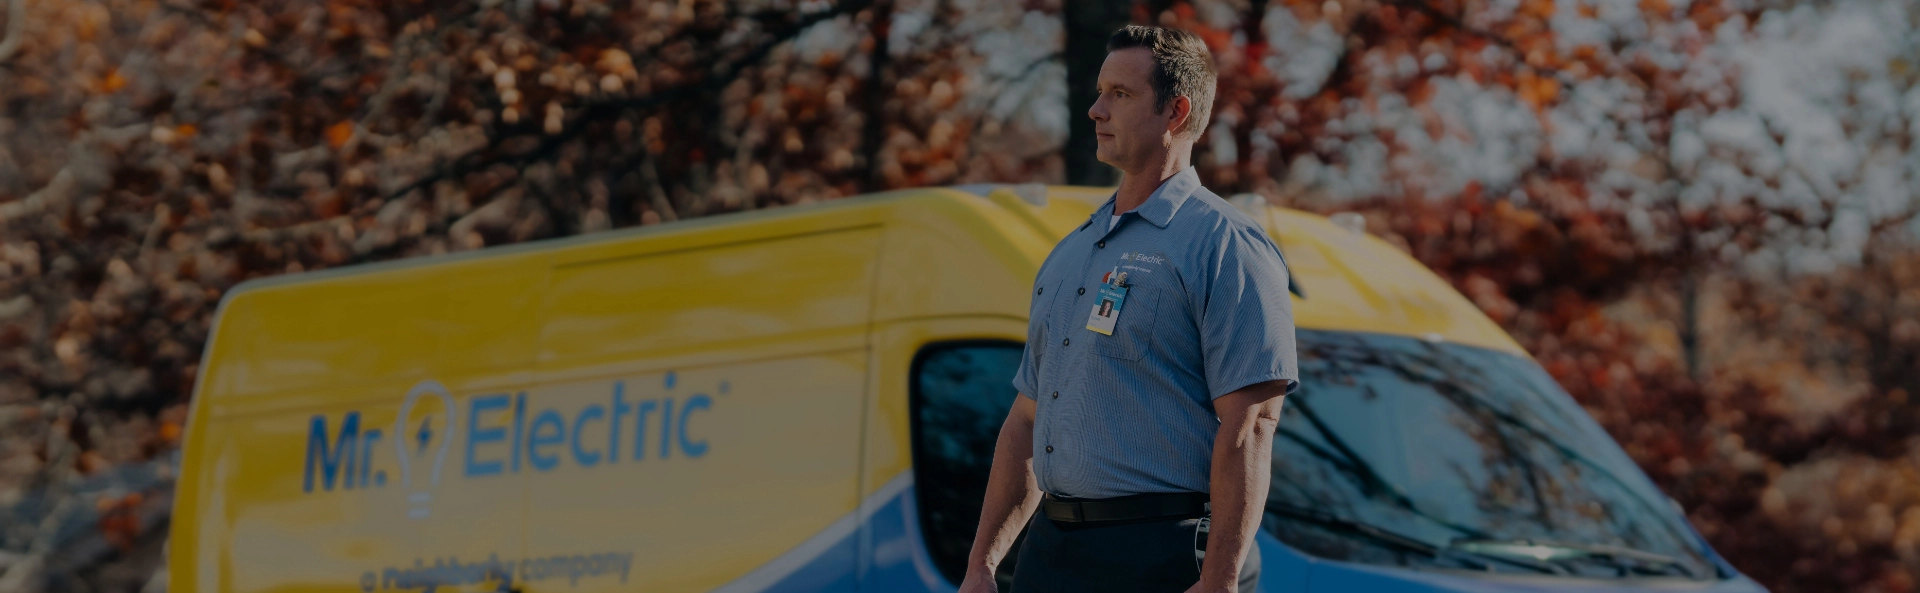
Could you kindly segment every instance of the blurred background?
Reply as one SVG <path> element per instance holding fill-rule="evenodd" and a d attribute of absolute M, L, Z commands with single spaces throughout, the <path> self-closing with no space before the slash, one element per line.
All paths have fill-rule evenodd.
<path fill-rule="evenodd" d="M 156 591 L 182 422 L 210 321 L 224 291 L 249 278 L 451 252 L 909 187 L 984 182 L 1115 184 L 1115 172 L 1094 160 L 1088 109 L 1108 32 L 1129 22 L 1188 28 L 1209 42 L 1221 71 L 1218 105 L 1194 158 L 1204 183 L 1222 196 L 1249 191 L 1287 208 L 1363 215 L 1366 229 L 1423 260 L 1511 332 L 1682 506 L 1721 554 L 1776 592 L 1912 592 L 1920 570 L 1920 272 L 1920 5 L 1910 1 L 1690 0 L 761 0 L 0 0 L 0 505 L 0 591 Z"/>

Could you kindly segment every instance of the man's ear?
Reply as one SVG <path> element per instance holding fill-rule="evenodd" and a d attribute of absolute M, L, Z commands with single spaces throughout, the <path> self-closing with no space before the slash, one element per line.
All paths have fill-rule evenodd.
<path fill-rule="evenodd" d="M 1190 98 L 1183 96 L 1176 96 L 1169 102 L 1167 111 L 1168 121 L 1166 132 L 1177 134 L 1185 125 L 1187 118 L 1191 115 L 1192 105 Z"/>

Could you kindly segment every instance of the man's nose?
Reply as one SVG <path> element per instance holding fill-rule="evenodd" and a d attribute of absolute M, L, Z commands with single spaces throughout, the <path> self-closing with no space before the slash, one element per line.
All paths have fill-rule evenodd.
<path fill-rule="evenodd" d="M 1090 107 L 1087 113 L 1090 118 L 1096 121 L 1103 122 L 1108 119 L 1108 114 L 1105 108 L 1105 96 L 1103 93 Z"/>

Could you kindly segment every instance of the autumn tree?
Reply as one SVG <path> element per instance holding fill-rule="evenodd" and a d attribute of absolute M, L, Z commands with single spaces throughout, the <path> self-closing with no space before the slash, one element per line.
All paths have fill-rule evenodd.
<path fill-rule="evenodd" d="M 1780 367 L 1746 368 L 1747 345 L 1707 339 L 1702 318 L 1726 318 L 1701 303 L 1732 303 L 1758 286 L 1862 282 L 1851 270 L 1870 262 L 1867 245 L 1899 248 L 1914 211 L 1913 111 L 1898 105 L 1912 94 L 1910 8 L 1876 3 L 1810 4 L 1395 1 L 1276 2 L 1257 14 L 1234 2 L 1183 2 L 1155 15 L 1156 21 L 1202 32 L 1224 71 L 1216 122 L 1195 158 L 1212 188 L 1258 192 L 1282 203 L 1324 211 L 1363 211 L 1372 231 L 1400 244 L 1445 276 L 1516 336 L 1667 489 L 1686 503 L 1696 523 L 1740 565 L 1780 590 L 1904 590 L 1912 572 L 1859 545 L 1846 547 L 1844 528 L 1803 524 L 1818 514 L 1759 510 L 1797 507 L 1787 487 L 1800 465 L 1904 443 L 1889 432 L 1865 431 L 1870 447 L 1841 438 L 1875 412 L 1802 417 Z M 1832 332 L 1853 323 L 1823 313 L 1817 331 Z M 1898 344 L 1873 332 L 1862 330 L 1861 345 Z M 1750 330 L 1770 316 L 1736 316 Z M 1864 358 L 1902 360 L 1896 348 Z M 1767 506 L 1763 491 L 1787 500 Z"/>
<path fill-rule="evenodd" d="M 164 532 L 167 470 L 177 452 L 186 402 L 216 305 L 229 288 L 248 278 L 454 251 L 912 186 L 998 179 L 1058 179 L 1063 128 L 1058 5 L 887 0 L 720 2 L 713 1 L 475 0 L 444 2 L 86 0 L 71 2 L 9 1 L 0 33 L 0 353 L 0 517 L 0 590 L 125 589 L 146 577 L 99 564 L 116 556 L 152 568 Z"/>

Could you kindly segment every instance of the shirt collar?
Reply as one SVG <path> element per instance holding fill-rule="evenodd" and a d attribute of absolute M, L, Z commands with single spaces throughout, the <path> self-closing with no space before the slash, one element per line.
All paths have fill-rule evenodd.
<path fill-rule="evenodd" d="M 1143 219 L 1163 229 L 1169 224 L 1177 211 L 1201 186 L 1196 170 L 1193 166 L 1189 166 L 1167 179 L 1150 195 L 1148 199 L 1133 211 Z M 1117 196 L 1117 191 L 1096 213 L 1096 217 L 1102 213 L 1112 216 Z"/>

